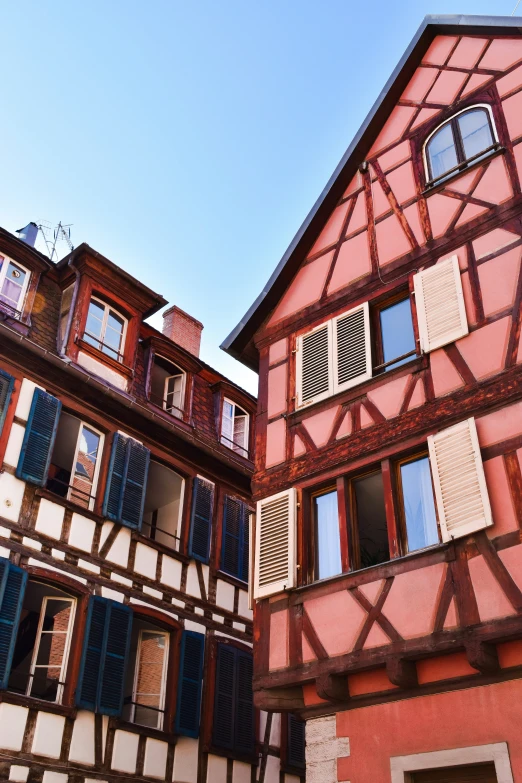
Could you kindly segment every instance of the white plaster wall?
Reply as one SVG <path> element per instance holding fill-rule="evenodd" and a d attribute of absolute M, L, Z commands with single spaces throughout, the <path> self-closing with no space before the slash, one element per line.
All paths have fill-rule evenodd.
<path fill-rule="evenodd" d="M 195 562 L 191 561 L 189 564 L 187 572 L 187 576 L 186 591 L 188 594 L 201 599 L 201 594 L 199 584 L 198 576 Z"/>
<path fill-rule="evenodd" d="M 102 586 L 102 597 L 106 598 L 123 603 L 124 599 L 124 594 L 107 587 Z"/>
<path fill-rule="evenodd" d="M 248 595 L 247 591 L 241 590 L 239 591 L 238 614 L 251 620 L 253 619 L 253 612 L 248 606 Z"/>
<path fill-rule="evenodd" d="M 69 537 L 69 545 L 86 552 L 91 552 L 92 548 L 93 539 L 96 527 L 96 523 L 92 520 L 77 513 L 73 513 L 71 523 Z"/>
<path fill-rule="evenodd" d="M 107 560 L 120 566 L 126 568 L 128 564 L 129 550 L 131 538 L 131 533 L 128 528 L 122 527 L 112 545 L 106 557 Z"/>
<path fill-rule="evenodd" d="M 112 769 L 123 772 L 130 773 L 135 773 L 139 738 L 139 734 L 135 734 L 122 730 L 116 730 L 115 732 L 112 759 Z"/>
<path fill-rule="evenodd" d="M 181 582 L 182 566 L 181 562 L 164 554 L 162 561 L 161 581 L 168 586 L 179 590 Z"/>
<path fill-rule="evenodd" d="M 156 570 L 158 555 L 157 551 L 139 542 L 136 547 L 135 561 L 134 570 L 142 575 L 154 580 L 156 576 Z"/>
<path fill-rule="evenodd" d="M 9 473 L 5 472 L 0 474 L 0 515 L 6 519 L 13 522 L 17 522 L 20 514 L 25 487 L 25 483 Z"/>
<path fill-rule="evenodd" d="M 59 758 L 61 749 L 62 739 L 65 722 L 65 717 L 40 711 L 37 716 L 34 736 L 32 746 L 32 753 L 52 758 Z"/>
<path fill-rule="evenodd" d="M 233 765 L 232 783 L 251 783 L 251 765 L 240 761 L 234 760 Z M 267 783 L 271 783 L 268 780 Z"/>
<path fill-rule="evenodd" d="M 44 498 L 41 498 L 35 525 L 35 529 L 39 532 L 55 539 L 59 539 L 61 535 L 64 517 L 65 508 Z"/>
<path fill-rule="evenodd" d="M 93 573 L 100 574 L 101 569 L 97 565 L 83 559 L 79 557 L 78 562 L 78 566 L 80 569 L 87 570 Z"/>
<path fill-rule="evenodd" d="M 101 533 L 100 537 L 99 548 L 101 549 L 105 543 L 105 542 L 114 525 L 113 521 L 107 520 L 103 524 Z"/>
<path fill-rule="evenodd" d="M 21 750 L 28 713 L 28 708 L 3 702 L 0 705 L 0 748 L 8 750 L 17 751 Z"/>
<path fill-rule="evenodd" d="M 25 766 L 17 765 L 11 765 L 9 773 L 9 781 L 13 781 L 17 783 L 26 783 L 29 773 L 29 767 Z"/>
<path fill-rule="evenodd" d="M 87 354 L 80 351 L 77 359 L 77 363 L 95 375 L 107 381 L 120 390 L 126 391 L 128 383 L 126 377 L 108 367 Z"/>
<path fill-rule="evenodd" d="M 265 783 L 279 783 L 280 775 L 280 759 L 270 755 L 267 757 L 267 761 L 265 775 Z M 322 783 L 326 783 L 326 781 L 322 781 Z"/>
<path fill-rule="evenodd" d="M 269 744 L 275 747 L 280 747 L 281 727 L 281 713 L 273 713 L 272 720 L 270 736 L 270 740 Z"/>
<path fill-rule="evenodd" d="M 25 432 L 25 427 L 13 421 L 4 457 L 4 461 L 8 466 L 16 467 L 18 464 L 20 453 Z"/>
<path fill-rule="evenodd" d="M 43 783 L 67 783 L 68 779 L 68 774 L 64 773 L 60 773 L 52 771 L 45 771 L 43 775 Z"/>
<path fill-rule="evenodd" d="M 176 783 L 197 783 L 198 753 L 198 740 L 186 737 L 180 736 L 175 747 L 173 771 L 173 781 Z"/>
<path fill-rule="evenodd" d="M 221 579 L 217 579 L 216 598 L 216 604 L 221 607 L 231 612 L 233 611 L 234 603 L 234 597 L 235 589 L 233 585 Z"/>
<path fill-rule="evenodd" d="M 25 378 L 24 378 L 21 385 L 20 392 L 15 412 L 15 416 L 22 420 L 27 421 L 29 414 L 35 388 L 44 388 Z"/>
<path fill-rule="evenodd" d="M 207 778 L 207 783 L 226 783 L 227 775 L 227 759 L 222 757 L 210 754 L 208 755 Z"/>
<path fill-rule="evenodd" d="M 94 713 L 83 710 L 79 710 L 74 722 L 73 731 L 69 755 L 69 761 L 90 765 L 94 765 L 95 761 L 95 718 Z"/>
<path fill-rule="evenodd" d="M 164 780 L 166 768 L 168 747 L 168 743 L 151 738 L 147 738 L 146 745 L 144 763 L 144 775 Z"/>

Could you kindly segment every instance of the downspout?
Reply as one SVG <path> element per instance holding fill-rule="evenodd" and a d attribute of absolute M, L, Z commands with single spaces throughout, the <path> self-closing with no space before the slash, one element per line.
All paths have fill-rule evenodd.
<path fill-rule="evenodd" d="M 57 350 L 60 357 L 69 363 L 72 360 L 66 354 L 66 348 L 68 343 L 73 317 L 75 310 L 79 287 L 80 281 L 80 272 L 73 262 L 72 258 L 68 260 L 68 265 L 74 273 L 75 277 L 74 288 L 71 300 L 64 337 L 60 346 L 59 331 L 57 337 Z"/>

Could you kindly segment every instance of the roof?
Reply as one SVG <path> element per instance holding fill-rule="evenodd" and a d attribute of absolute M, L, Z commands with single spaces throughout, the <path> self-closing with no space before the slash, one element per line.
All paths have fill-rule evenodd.
<path fill-rule="evenodd" d="M 405 88 L 433 39 L 440 34 L 454 35 L 489 34 L 493 31 L 499 35 L 522 35 L 522 17 L 512 17 L 450 15 L 426 16 L 332 175 L 260 294 L 242 319 L 223 342 L 221 348 L 253 370 L 258 372 L 258 354 L 253 342 L 253 337 L 264 321 L 277 304 L 298 270 L 307 253 L 378 135 L 391 110 Z"/>

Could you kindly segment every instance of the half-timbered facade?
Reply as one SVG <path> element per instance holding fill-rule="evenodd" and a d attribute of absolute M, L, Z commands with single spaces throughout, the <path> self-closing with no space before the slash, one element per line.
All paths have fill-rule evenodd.
<path fill-rule="evenodd" d="M 325 783 L 475 781 L 505 783 L 522 780 L 522 756 L 519 735 L 522 662 L 522 344 L 520 339 L 522 294 L 522 46 L 521 19 L 428 16 L 262 294 L 222 347 L 260 373 L 253 490 L 257 508 L 255 527 L 254 701 L 262 708 L 291 710 L 307 720 L 307 780 Z"/>
<path fill-rule="evenodd" d="M 66 783 L 167 780 L 177 783 L 298 783 L 303 773 L 303 726 L 269 711 L 255 711 L 252 702 L 252 613 L 248 598 L 250 482 L 253 450 L 255 399 L 199 359 L 201 324 L 175 306 L 165 311 L 163 334 L 144 321 L 167 303 L 161 297 L 84 243 L 55 266 L 25 241 L 0 229 L 0 729 L 0 776 L 3 780 Z"/>

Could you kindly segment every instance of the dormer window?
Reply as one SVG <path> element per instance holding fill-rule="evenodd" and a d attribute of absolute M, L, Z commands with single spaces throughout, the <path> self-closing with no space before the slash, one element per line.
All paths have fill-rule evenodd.
<path fill-rule="evenodd" d="M 151 373 L 151 387 L 150 396 L 151 402 L 162 408 L 170 414 L 179 418 L 183 418 L 186 379 L 186 373 L 174 364 L 160 356 L 156 355 L 153 362 Z"/>
<path fill-rule="evenodd" d="M 84 341 L 119 362 L 123 362 L 123 351 L 127 321 L 111 307 L 102 301 L 93 297 L 90 301 L 84 337 Z"/>
<path fill-rule="evenodd" d="M 20 317 L 22 311 L 30 275 L 29 271 L 19 264 L 4 256 L 0 255 L 0 304 L 4 308 L 14 317 Z"/>
<path fill-rule="evenodd" d="M 465 110 L 455 115 L 440 126 L 428 137 L 425 146 L 425 157 L 428 185 L 434 185 L 450 176 L 463 170 L 486 154 L 492 151 L 498 146 L 498 142 L 490 107 L 486 105 L 480 105 Z"/>
<path fill-rule="evenodd" d="M 221 443 L 244 457 L 248 457 L 249 415 L 235 403 L 225 398 L 223 401 L 221 431 Z"/>

